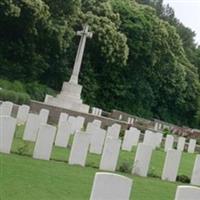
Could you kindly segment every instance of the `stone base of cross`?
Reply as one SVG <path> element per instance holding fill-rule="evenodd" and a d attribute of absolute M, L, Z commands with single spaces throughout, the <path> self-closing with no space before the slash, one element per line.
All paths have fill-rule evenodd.
<path fill-rule="evenodd" d="M 81 36 L 81 38 L 78 49 L 74 65 L 72 74 L 70 79 L 69 82 L 64 82 L 63 85 L 62 89 L 60 94 L 59 94 L 55 97 L 49 96 L 51 95 L 46 95 L 45 100 L 44 102 L 49 105 L 51 105 L 77 111 L 81 112 L 88 113 L 90 107 L 82 102 L 81 96 L 82 86 L 78 84 L 78 79 L 80 71 L 82 60 L 86 42 L 87 37 L 91 38 L 93 33 L 89 32 L 88 33 L 89 27 L 90 26 L 86 25 L 85 24 L 82 31 L 77 31 L 77 35 Z"/>

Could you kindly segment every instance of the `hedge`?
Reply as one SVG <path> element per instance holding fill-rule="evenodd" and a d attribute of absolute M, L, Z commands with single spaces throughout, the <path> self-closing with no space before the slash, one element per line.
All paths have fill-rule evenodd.
<path fill-rule="evenodd" d="M 30 104 L 30 101 L 31 99 L 29 95 L 25 93 L 17 92 L 9 90 L 1 89 L 0 90 L 0 100 L 5 101 L 10 101 L 17 104 L 21 105 L 22 104 Z"/>

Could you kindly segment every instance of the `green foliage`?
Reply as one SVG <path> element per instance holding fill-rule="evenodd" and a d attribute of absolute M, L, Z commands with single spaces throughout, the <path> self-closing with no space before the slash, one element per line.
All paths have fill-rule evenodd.
<path fill-rule="evenodd" d="M 169 129 L 165 128 L 163 131 L 163 136 L 166 137 L 167 135 L 171 135 L 172 133 Z"/>
<path fill-rule="evenodd" d="M 21 104 L 24 102 L 27 102 L 27 104 L 30 100 L 30 98 L 34 100 L 43 101 L 45 97 L 46 93 L 47 94 L 54 96 L 56 94 L 54 90 L 46 86 L 47 85 L 39 84 L 38 82 L 24 83 L 23 83 L 19 81 L 14 81 L 12 82 L 7 80 L 1 79 L 0 80 L 0 88 L 4 89 L 3 90 L 1 95 L 2 101 L 3 99 L 8 100 L 12 100 L 13 98 L 13 102 Z"/>
<path fill-rule="evenodd" d="M 30 96 L 28 94 L 24 93 L 17 92 L 10 90 L 1 89 L 0 92 L 0 100 L 5 101 L 10 101 L 17 104 L 29 104 L 30 102 Z"/>
<path fill-rule="evenodd" d="M 19 81 L 10 82 L 10 81 L 2 79 L 0 79 L 0 87 L 7 90 L 12 90 L 16 92 L 20 92 L 25 93 L 26 91 L 26 89 L 25 89 L 23 84 Z"/>
<path fill-rule="evenodd" d="M 8 82 L 0 83 L 5 89 L 30 94 L 31 98 L 43 101 L 45 94 L 55 94 L 50 88 L 60 90 L 63 81 L 68 80 L 70 76 L 80 38 L 75 36 L 75 32 L 82 28 L 81 24 L 88 23 L 94 34 L 93 40 L 88 39 L 80 76 L 80 82 L 83 86 L 83 100 L 92 106 L 100 107 L 105 110 L 117 109 L 143 117 L 160 119 L 173 123 L 196 127 L 200 127 L 200 87 L 199 83 L 200 61 L 200 51 L 194 42 L 194 33 L 175 18 L 174 10 L 168 5 L 164 7 L 163 0 L 122 0 L 54 0 L 17 0 L 1 0 L 0 5 L 0 27 L 4 31 L 0 31 L 0 79 L 17 80 L 27 84 L 16 83 L 10 86 Z"/>
<path fill-rule="evenodd" d="M 190 183 L 190 178 L 188 176 L 184 175 L 178 175 L 176 179 L 176 181 L 183 183 Z"/>
<path fill-rule="evenodd" d="M 29 83 L 25 85 L 27 93 L 30 94 L 31 98 L 31 99 L 40 101 L 44 101 L 45 95 L 48 94 L 54 96 L 55 96 L 55 91 L 50 88 L 47 87 L 47 86 L 40 84 L 36 82 L 32 82 L 34 83 Z"/>
<path fill-rule="evenodd" d="M 133 166 L 129 164 L 131 163 L 125 162 L 123 162 L 119 167 L 119 171 L 123 173 L 131 173 L 132 167 Z"/>

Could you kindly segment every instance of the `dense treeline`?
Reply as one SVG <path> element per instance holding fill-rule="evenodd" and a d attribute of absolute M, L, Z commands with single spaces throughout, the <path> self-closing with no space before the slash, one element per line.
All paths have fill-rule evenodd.
<path fill-rule="evenodd" d="M 83 96 L 85 102 L 91 105 L 100 107 L 106 110 L 118 109 L 144 117 L 161 119 L 174 123 L 199 127 L 200 113 L 200 84 L 199 80 L 200 60 L 200 50 L 194 42 L 194 33 L 175 18 L 173 9 L 163 5 L 162 0 L 157 1 L 143 0 L 96 0 L 0 0 L 0 78 L 20 81 L 24 84 L 38 82 L 59 91 L 63 81 L 68 80 L 72 69 L 78 43 L 80 38 L 76 37 L 76 30 L 81 29 L 81 24 L 88 23 L 94 33 L 93 39 L 88 40 L 80 76 L 80 83 L 84 85 Z"/>

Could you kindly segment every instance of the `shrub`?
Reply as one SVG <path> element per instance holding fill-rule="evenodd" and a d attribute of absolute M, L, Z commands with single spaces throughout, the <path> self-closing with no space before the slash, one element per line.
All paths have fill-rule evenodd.
<path fill-rule="evenodd" d="M 30 102 L 30 96 L 28 94 L 24 93 L 19 93 L 14 91 L 2 89 L 0 91 L 0 100 L 5 101 L 10 101 L 17 104 L 29 104 Z"/>
<path fill-rule="evenodd" d="M 34 83 L 30 83 L 26 84 L 26 87 L 25 85 L 27 93 L 32 97 L 30 98 L 34 100 L 43 101 L 44 99 L 46 94 L 48 94 L 54 96 L 56 95 L 54 94 L 56 94 L 54 90 L 44 85 L 40 84 L 36 82 L 32 82 Z"/>
<path fill-rule="evenodd" d="M 9 90 L 17 92 L 26 93 L 24 85 L 19 81 L 10 82 L 10 81 L 2 79 L 0 79 L 0 86 L 2 89 Z"/>
<path fill-rule="evenodd" d="M 127 162 L 123 162 L 119 167 L 119 171 L 125 173 L 131 173 L 132 165 L 131 164 Z"/>
<path fill-rule="evenodd" d="M 176 181 L 184 183 L 190 183 L 190 178 L 188 176 L 184 175 L 178 175 L 176 179 Z"/>
<path fill-rule="evenodd" d="M 166 137 L 167 135 L 171 135 L 172 133 L 169 129 L 165 128 L 163 131 L 163 136 Z"/>
<path fill-rule="evenodd" d="M 27 96 L 28 93 L 30 99 L 31 96 L 31 99 L 41 101 L 45 100 L 44 99 L 46 94 L 48 94 L 54 96 L 56 94 L 54 90 L 44 85 L 37 83 L 39 82 L 23 83 L 21 82 L 16 80 L 13 82 L 7 80 L 1 79 L 0 80 L 0 88 L 4 89 L 2 90 L 12 91 L 12 94 L 10 91 L 8 95 L 5 95 L 10 97 L 6 97 L 6 100 L 9 100 L 13 102 L 17 103 L 18 101 L 18 100 L 14 98 L 18 98 L 20 99 L 19 101 L 22 102 L 26 102 Z M 19 95 L 19 97 L 16 96 L 13 92 L 20 94 L 27 94 L 25 95 Z"/>

